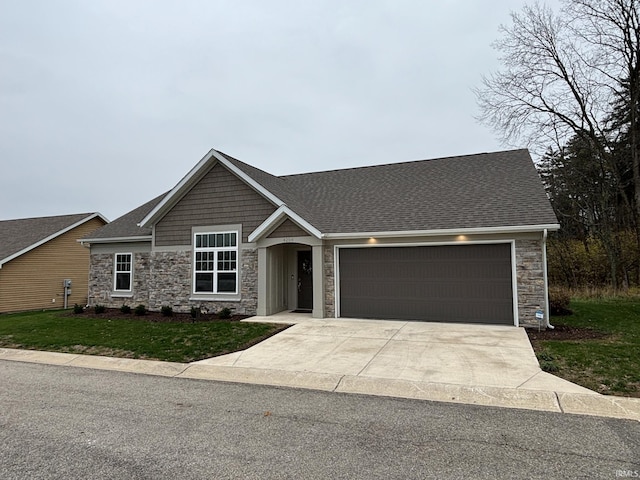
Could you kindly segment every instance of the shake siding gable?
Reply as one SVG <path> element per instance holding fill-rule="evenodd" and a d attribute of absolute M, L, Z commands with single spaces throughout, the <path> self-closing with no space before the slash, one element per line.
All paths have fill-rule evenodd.
<path fill-rule="evenodd" d="M 274 230 L 267 238 L 279 238 L 292 237 L 307 236 L 310 234 L 305 231 L 299 227 L 292 221 L 289 219 L 287 219 Z"/>
<path fill-rule="evenodd" d="M 87 302 L 89 263 L 89 249 L 81 245 L 77 240 L 103 226 L 105 222 L 95 218 L 4 264 L 0 270 L 0 313 L 14 311 L 59 308 L 64 306 L 63 279 L 72 279 L 72 293 L 68 298 L 68 305 L 72 306 L 76 303 L 84 306 Z"/>
<path fill-rule="evenodd" d="M 191 245 L 192 226 L 209 226 L 235 224 L 242 224 L 242 241 L 246 243 L 248 235 L 275 211 L 276 207 L 220 164 L 216 164 L 190 191 L 186 193 L 160 221 L 155 225 L 155 246 Z"/>

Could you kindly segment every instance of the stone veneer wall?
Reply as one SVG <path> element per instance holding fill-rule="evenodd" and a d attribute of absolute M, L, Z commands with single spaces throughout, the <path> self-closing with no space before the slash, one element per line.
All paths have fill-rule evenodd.
<path fill-rule="evenodd" d="M 519 322 L 520 326 L 538 326 L 538 321 L 535 317 L 535 313 L 537 309 L 545 310 L 545 295 L 543 265 L 542 244 L 541 240 L 515 240 L 516 266 L 516 270 L 518 289 L 518 308 Z"/>
<path fill-rule="evenodd" d="M 216 312 L 226 307 L 236 314 L 255 315 L 257 310 L 257 248 L 241 248 L 240 281 L 241 300 L 237 301 L 219 301 L 191 300 L 192 255 L 190 251 L 134 253 L 134 267 L 133 290 L 131 297 L 113 296 L 113 254 L 92 254 L 90 262 L 89 295 L 89 305 L 101 304 L 111 308 L 118 308 L 124 303 L 134 307 L 139 304 L 143 304 L 151 310 L 160 310 L 163 305 L 169 305 L 177 312 L 189 312 L 193 305 L 207 311 Z"/>
<path fill-rule="evenodd" d="M 124 304 L 135 306 L 139 304 L 149 305 L 149 281 L 150 253 L 133 253 L 133 290 L 131 296 L 125 295 L 114 295 L 113 287 L 114 277 L 114 255 L 110 253 L 105 254 L 90 254 L 90 261 L 88 301 L 89 306 L 102 305 L 111 308 L 118 308 Z"/>
<path fill-rule="evenodd" d="M 323 266 L 324 282 L 325 310 L 324 314 L 325 318 L 335 318 L 335 292 L 334 269 L 334 246 L 323 246 Z"/>
<path fill-rule="evenodd" d="M 110 296 L 112 289 L 111 284 L 113 281 L 113 254 L 90 254 L 89 276 L 88 287 L 88 303 L 91 307 L 97 304 L 105 304 L 110 301 Z"/>
<path fill-rule="evenodd" d="M 101 304 L 111 308 L 118 308 L 124 303 L 134 306 L 142 303 L 153 310 L 158 310 L 164 305 L 171 305 L 175 311 L 188 312 L 193 305 L 216 312 L 225 307 L 238 314 L 255 315 L 257 310 L 258 285 L 257 248 L 241 248 L 241 301 L 218 302 L 189 300 L 191 292 L 191 252 L 170 252 L 134 253 L 134 288 L 132 297 L 123 297 L 113 296 L 113 254 L 92 254 L 90 261 L 89 292 L 88 297 L 89 305 Z M 537 326 L 538 322 L 535 317 L 535 311 L 545 307 L 545 297 L 542 258 L 542 244 L 540 240 L 516 240 L 516 271 L 518 286 L 518 306 L 519 322 L 521 326 Z M 334 249 L 331 245 L 323 247 L 324 262 L 325 318 L 335 318 Z"/>
<path fill-rule="evenodd" d="M 242 248 L 241 253 L 241 283 L 240 290 L 242 301 L 241 300 L 242 313 L 248 315 L 257 315 L 258 293 L 258 248 Z"/>
<path fill-rule="evenodd" d="M 191 263 L 192 253 L 188 251 L 180 251 L 166 252 L 151 252 L 152 271 L 150 276 L 149 297 L 149 309 L 154 310 L 160 310 L 162 306 L 171 306 L 175 312 L 189 312 L 191 307 L 190 301 L 192 277 Z"/>

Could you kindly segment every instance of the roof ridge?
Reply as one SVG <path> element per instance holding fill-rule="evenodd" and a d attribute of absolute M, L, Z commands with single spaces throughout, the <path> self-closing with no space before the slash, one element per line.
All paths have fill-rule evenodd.
<path fill-rule="evenodd" d="M 407 165 L 424 162 L 431 162 L 458 159 L 488 155 L 505 154 L 519 152 L 528 152 L 528 149 L 524 148 L 519 149 L 503 150 L 492 152 L 484 152 L 472 154 L 467 154 L 442 157 L 395 162 L 372 165 L 367 165 L 352 167 L 338 168 L 327 170 L 323 170 L 291 174 L 283 175 L 276 178 L 283 178 L 283 179 L 300 176 L 349 171 L 354 170 L 374 169 L 383 167 L 387 167 Z"/>
<path fill-rule="evenodd" d="M 33 217 L 29 217 L 8 219 L 0 220 L 0 223 L 5 222 L 19 221 L 36 220 L 50 219 L 66 217 L 85 217 L 97 214 L 100 212 L 83 212 L 81 213 L 64 214 Z"/>

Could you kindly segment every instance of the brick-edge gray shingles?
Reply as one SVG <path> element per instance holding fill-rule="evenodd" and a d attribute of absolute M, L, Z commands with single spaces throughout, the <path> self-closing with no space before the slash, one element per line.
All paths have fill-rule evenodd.
<path fill-rule="evenodd" d="M 501 227 L 556 224 L 557 220 L 528 151 L 516 150 L 345 169 L 277 177 L 220 152 L 223 156 L 255 181 L 286 203 L 288 207 L 323 233 L 347 233 Z M 108 238 L 151 235 L 151 229 L 140 229 L 136 224 L 160 202 L 164 194 L 102 228 L 89 237 L 94 238 Z"/>
<path fill-rule="evenodd" d="M 8 220 L 0 221 L 0 260 L 3 260 L 85 219 L 95 214 L 91 213 L 76 214 Z"/>

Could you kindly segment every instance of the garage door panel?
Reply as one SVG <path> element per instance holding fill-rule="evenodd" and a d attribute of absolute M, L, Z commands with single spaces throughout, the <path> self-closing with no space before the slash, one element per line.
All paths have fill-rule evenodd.
<path fill-rule="evenodd" d="M 393 247 L 349 248 L 341 249 L 339 255 L 340 293 L 340 315 L 346 317 L 413 319 L 436 321 L 513 324 L 511 253 L 511 244 L 414 247 Z"/>

